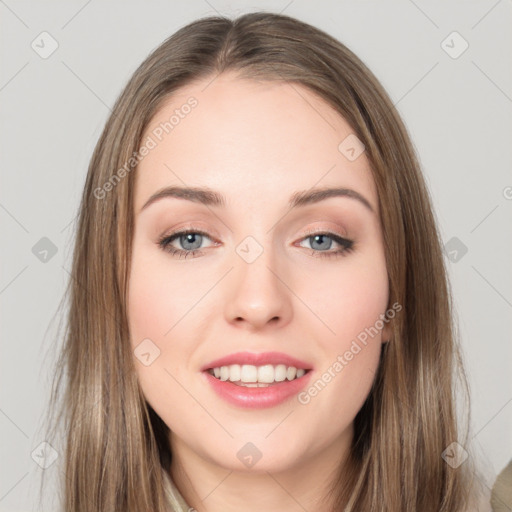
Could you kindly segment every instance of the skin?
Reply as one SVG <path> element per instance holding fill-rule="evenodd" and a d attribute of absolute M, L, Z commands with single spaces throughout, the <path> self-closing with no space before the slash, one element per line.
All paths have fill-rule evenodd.
<path fill-rule="evenodd" d="M 134 202 L 136 216 L 129 290 L 129 323 L 133 348 L 148 337 L 160 350 L 160 354 L 148 367 L 135 360 L 141 387 L 147 400 L 169 428 L 173 459 L 170 473 L 187 502 L 198 511 L 264 510 L 269 511 L 329 510 L 329 504 L 322 500 L 327 483 L 345 457 L 353 436 L 353 420 L 368 395 L 378 366 L 380 350 L 391 334 L 389 322 L 308 404 L 300 404 L 296 396 L 279 406 L 256 410 L 238 408 L 220 399 L 203 379 L 199 367 L 217 358 L 243 350 L 255 352 L 280 351 L 309 362 L 313 368 L 312 384 L 347 350 L 360 332 L 373 325 L 388 306 L 388 284 L 376 189 L 365 154 L 350 162 L 337 147 L 353 131 L 343 118 L 325 102 L 303 86 L 239 79 L 232 72 L 185 86 L 163 105 L 148 127 L 145 137 L 193 95 L 199 104 L 153 148 L 138 166 Z M 177 198 L 162 198 L 141 211 L 143 205 L 154 192 L 169 185 L 207 187 L 226 195 L 225 207 L 208 206 Z M 209 233 L 202 240 L 200 256 L 175 257 L 157 245 L 160 237 L 191 226 Z M 326 186 L 346 187 L 361 193 L 373 207 L 373 212 L 355 199 L 340 196 L 290 210 L 286 204 L 293 192 Z M 341 256 L 319 257 L 319 253 L 332 252 L 342 247 L 329 237 L 319 246 L 307 233 L 308 228 L 338 234 L 354 241 L 354 250 Z M 261 245 L 263 253 L 249 265 L 235 249 L 249 235 Z M 237 452 L 249 441 L 263 454 L 260 460 L 250 469 L 237 458 Z M 170 245 L 185 251 L 189 246 L 178 238 Z"/>

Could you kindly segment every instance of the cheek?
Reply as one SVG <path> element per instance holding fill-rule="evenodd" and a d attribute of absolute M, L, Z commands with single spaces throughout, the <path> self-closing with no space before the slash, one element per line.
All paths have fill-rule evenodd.
<path fill-rule="evenodd" d="M 327 327 L 325 339 L 327 347 L 335 347 L 341 350 L 348 341 L 356 337 L 366 329 L 376 325 L 382 329 L 381 322 L 378 322 L 381 314 L 385 313 L 388 300 L 388 277 L 384 257 L 371 256 L 371 257 L 343 261 L 336 267 L 324 268 L 314 276 L 310 276 L 300 285 L 309 307 Z"/>
<path fill-rule="evenodd" d="M 308 296 L 313 309 L 327 329 L 317 323 L 326 334 L 315 338 L 322 355 L 316 379 L 302 397 L 302 403 L 311 405 L 315 409 L 317 416 L 327 422 L 337 419 L 332 424 L 332 428 L 338 428 L 340 424 L 352 421 L 368 395 L 378 367 L 382 345 L 381 331 L 384 324 L 381 317 L 386 311 L 388 300 L 388 277 L 383 253 L 377 250 L 368 252 L 368 257 L 343 261 L 334 273 L 331 268 L 329 275 L 317 274 L 315 280 L 308 279 L 309 286 L 303 283 L 304 296 Z"/>
<path fill-rule="evenodd" d="M 144 338 L 158 338 L 170 327 L 164 323 L 167 296 L 161 288 L 153 287 L 151 282 L 147 280 L 141 281 L 135 276 L 130 286 L 129 303 L 129 310 L 128 314 L 130 321 L 130 331 L 133 344 L 137 344 Z"/>
<path fill-rule="evenodd" d="M 132 256 L 132 266 L 130 274 L 128 297 L 128 319 L 131 344 L 135 360 L 135 365 L 144 393 L 154 407 L 155 397 L 161 389 L 167 389 L 173 384 L 172 379 L 166 370 L 175 376 L 177 356 L 181 345 L 170 341 L 175 339 L 180 326 L 179 319 L 183 317 L 190 302 L 179 289 L 182 288 L 187 291 L 186 287 L 181 287 L 167 274 L 160 263 L 147 251 L 135 244 Z M 143 353 L 151 354 L 146 359 L 140 358 Z M 182 358 L 186 354 L 180 353 Z"/>
<path fill-rule="evenodd" d="M 193 298 L 187 297 L 187 287 L 183 286 L 169 275 L 169 269 L 162 268 L 162 264 L 149 253 L 135 246 L 132 257 L 132 266 L 129 283 L 128 302 L 128 320 L 135 367 L 140 385 L 145 398 L 159 416 L 169 425 L 175 426 L 172 420 L 175 416 L 186 418 L 190 411 L 190 398 L 179 383 L 184 381 L 184 375 L 189 370 L 184 362 L 188 361 L 188 351 L 193 349 L 184 333 L 186 322 L 185 316 Z M 141 356 L 144 353 L 149 353 L 150 363 Z M 169 399 L 172 395 L 172 415 L 169 409 Z"/>
<path fill-rule="evenodd" d="M 198 288 L 190 285 L 184 277 L 183 272 L 176 272 L 170 273 L 166 260 L 153 250 L 150 250 L 143 245 L 139 246 L 135 243 L 132 259 L 132 267 L 130 275 L 129 288 L 128 313 L 132 343 L 136 344 L 145 338 L 155 339 L 163 343 L 170 338 L 175 325 L 187 312 L 191 305 L 198 301 L 200 297 Z"/>

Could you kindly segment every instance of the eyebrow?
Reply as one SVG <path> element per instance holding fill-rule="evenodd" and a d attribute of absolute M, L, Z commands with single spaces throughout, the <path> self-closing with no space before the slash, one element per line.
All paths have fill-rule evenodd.
<path fill-rule="evenodd" d="M 188 187 L 170 186 L 159 190 L 150 197 L 143 205 L 139 213 L 145 209 L 151 204 L 164 198 L 175 198 L 184 199 L 193 202 L 216 207 L 225 207 L 226 203 L 225 197 L 221 194 L 210 189 L 197 187 Z M 374 213 L 374 209 L 369 201 L 362 195 L 358 192 L 351 189 L 334 187 L 336 188 L 319 188 L 295 192 L 290 198 L 288 204 L 290 209 L 320 202 L 333 197 L 344 197 L 356 200 L 362 204 L 369 210 Z"/>

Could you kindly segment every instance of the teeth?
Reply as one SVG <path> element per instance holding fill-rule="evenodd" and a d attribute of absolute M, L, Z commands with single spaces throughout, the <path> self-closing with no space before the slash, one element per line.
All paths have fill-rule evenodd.
<path fill-rule="evenodd" d="M 222 381 L 229 381 L 241 384 L 247 384 L 247 387 L 264 387 L 275 382 L 281 382 L 286 380 L 290 381 L 301 377 L 306 373 L 306 369 L 298 369 L 292 366 L 288 367 L 284 364 L 274 365 L 269 364 L 261 366 L 232 364 L 233 365 L 214 368 L 209 370 L 209 373 Z"/>
<path fill-rule="evenodd" d="M 228 367 L 229 373 L 229 380 L 233 382 L 235 382 L 241 380 L 241 369 L 239 365 L 230 365 L 232 366 Z"/>
<path fill-rule="evenodd" d="M 245 383 L 246 382 L 258 382 L 258 370 L 256 366 L 248 365 L 242 365 L 240 371 L 240 380 Z M 237 365 L 231 365 L 228 370 L 231 371 L 232 366 L 239 366 Z"/>
<path fill-rule="evenodd" d="M 270 383 L 274 382 L 274 367 L 271 365 L 263 365 L 265 366 L 258 367 L 257 370 L 257 381 L 261 383 Z M 246 382 L 250 382 L 248 381 L 243 381 Z M 251 368 L 255 368 L 257 367 L 253 367 Z"/>

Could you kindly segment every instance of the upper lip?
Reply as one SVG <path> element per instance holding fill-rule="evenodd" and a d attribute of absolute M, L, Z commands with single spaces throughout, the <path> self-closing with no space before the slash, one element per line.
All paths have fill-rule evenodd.
<path fill-rule="evenodd" d="M 210 369 L 224 366 L 228 366 L 233 364 L 261 366 L 268 364 L 276 365 L 281 364 L 307 370 L 313 367 L 308 363 L 300 360 L 287 354 L 279 352 L 267 352 L 261 353 L 241 352 L 237 352 L 212 361 L 202 366 L 200 371 L 205 371 Z"/>

